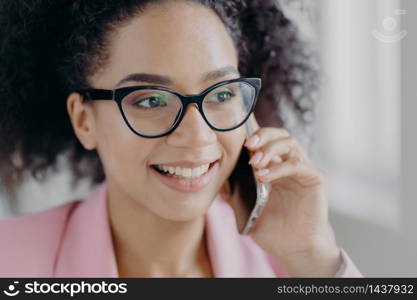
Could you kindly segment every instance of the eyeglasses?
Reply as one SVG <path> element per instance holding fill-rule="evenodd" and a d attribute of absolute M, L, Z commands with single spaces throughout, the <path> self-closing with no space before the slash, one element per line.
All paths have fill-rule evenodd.
<path fill-rule="evenodd" d="M 184 95 L 169 88 L 158 86 L 139 86 L 125 87 L 113 90 L 95 89 L 88 89 L 77 91 L 88 100 L 110 100 L 115 101 L 126 124 L 134 134 L 146 138 L 156 138 L 168 135 L 177 128 L 184 116 L 188 105 L 192 103 L 196 104 L 200 113 L 210 128 L 217 131 L 229 131 L 239 127 L 249 118 L 250 114 L 254 110 L 261 86 L 261 78 L 239 78 L 220 82 L 206 89 L 199 94 L 191 95 Z"/>

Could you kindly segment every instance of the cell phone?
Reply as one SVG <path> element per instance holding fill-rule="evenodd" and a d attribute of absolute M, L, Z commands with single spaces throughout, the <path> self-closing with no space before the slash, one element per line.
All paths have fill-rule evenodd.
<path fill-rule="evenodd" d="M 252 166 L 248 164 L 251 155 L 246 147 L 242 147 L 242 149 L 237 163 L 228 180 L 230 190 L 231 204 L 235 214 L 238 233 L 244 235 L 249 234 L 254 227 L 264 208 L 269 198 L 270 189 L 271 189 L 270 183 L 263 183 L 256 180 Z M 248 138 L 253 134 L 253 129 L 249 119 L 245 124 Z"/>

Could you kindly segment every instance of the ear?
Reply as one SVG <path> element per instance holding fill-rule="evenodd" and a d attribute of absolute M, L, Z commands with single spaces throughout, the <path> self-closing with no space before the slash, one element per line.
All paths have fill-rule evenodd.
<path fill-rule="evenodd" d="M 79 93 L 71 93 L 67 99 L 67 110 L 75 133 L 78 139 L 85 149 L 89 150 L 93 150 L 97 147 L 97 143 L 95 135 L 95 117 L 93 112 L 91 103 L 85 102 L 82 97 Z"/>

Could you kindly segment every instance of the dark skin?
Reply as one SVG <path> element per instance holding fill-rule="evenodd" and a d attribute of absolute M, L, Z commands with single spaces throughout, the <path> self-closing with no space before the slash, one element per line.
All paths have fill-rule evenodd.
<path fill-rule="evenodd" d="M 76 135 L 86 149 L 97 149 L 105 171 L 108 188 L 108 206 L 119 273 L 120 277 L 213 277 L 204 237 L 204 214 L 219 191 L 228 199 L 224 183 L 233 169 L 246 138 L 244 126 L 228 132 L 213 131 L 205 122 L 195 106 L 189 106 L 184 118 L 178 128 L 170 135 L 157 139 L 146 139 L 133 134 L 125 125 L 115 104 L 109 101 L 96 101 L 92 103 L 83 103 L 80 94 L 74 93 L 68 97 L 67 107 Z M 184 94 L 195 94 L 220 81 L 240 77 L 237 71 L 238 57 L 232 40 L 221 20 L 211 10 L 199 5 L 176 1 L 147 7 L 144 13 L 118 28 L 110 35 L 109 62 L 89 80 L 95 88 L 113 89 L 118 87 L 145 84 L 149 82 L 126 81 L 118 85 L 121 80 L 131 73 L 147 73 L 169 77 L 169 82 L 154 84 L 168 87 Z M 272 169 L 269 174 L 258 179 L 274 184 L 267 208 L 251 236 L 264 249 L 276 257 L 293 276 L 332 276 L 340 264 L 339 250 L 331 236 L 327 220 L 327 205 L 324 189 L 325 176 L 313 166 L 299 145 L 283 128 L 259 128 L 253 115 L 250 120 L 256 127 L 255 135 L 260 136 L 260 142 L 249 150 L 263 152 L 262 159 L 253 165 L 256 169 L 267 168 Z M 214 179 L 200 193 L 185 193 L 172 190 L 160 183 L 149 170 L 149 165 L 169 161 L 203 159 L 220 158 L 220 166 Z M 216 77 L 204 80 L 205 75 L 216 70 L 227 70 Z M 174 24 L 177 26 L 164 26 L 160 24 Z"/>

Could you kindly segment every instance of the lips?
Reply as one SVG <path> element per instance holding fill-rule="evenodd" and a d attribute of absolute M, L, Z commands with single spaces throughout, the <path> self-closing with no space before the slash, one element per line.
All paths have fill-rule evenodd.
<path fill-rule="evenodd" d="M 178 178 L 165 175 L 160 171 L 153 165 L 150 166 L 151 171 L 161 183 L 173 190 L 181 192 L 196 192 L 201 190 L 205 187 L 211 182 L 215 175 L 219 167 L 219 163 L 217 159 L 214 162 L 210 163 L 210 167 L 209 167 L 208 171 L 199 177 L 195 178 Z"/>
<path fill-rule="evenodd" d="M 195 167 L 188 168 L 186 167 L 181 167 L 177 165 L 171 164 L 161 164 L 151 165 L 150 167 L 154 169 L 161 174 L 169 176 L 172 176 L 176 178 L 179 177 L 183 177 L 183 179 L 194 179 L 195 177 L 199 177 L 204 174 L 208 172 L 208 170 L 219 160 L 215 160 L 215 161 L 206 164 L 198 165 Z M 204 168 L 204 171 L 201 175 L 201 169 L 197 171 L 198 175 L 194 174 L 191 176 L 191 172 L 199 168 Z M 182 170 L 186 169 L 189 173 L 187 175 L 187 172 Z M 182 173 L 181 175 L 181 171 L 183 171 Z"/>

